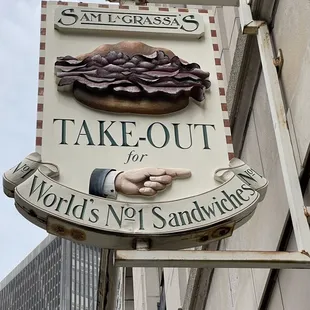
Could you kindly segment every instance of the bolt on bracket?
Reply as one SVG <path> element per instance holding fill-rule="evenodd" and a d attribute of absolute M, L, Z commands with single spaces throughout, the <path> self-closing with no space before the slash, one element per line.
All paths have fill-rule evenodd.
<path fill-rule="evenodd" d="M 281 75 L 284 62 L 283 53 L 281 49 L 279 49 L 278 51 L 277 58 L 276 56 L 273 60 L 273 62 L 277 70 L 278 76 L 279 78 Z"/>
<path fill-rule="evenodd" d="M 304 213 L 306 217 L 309 224 L 310 224 L 310 207 L 309 206 L 305 206 L 304 209 Z"/>

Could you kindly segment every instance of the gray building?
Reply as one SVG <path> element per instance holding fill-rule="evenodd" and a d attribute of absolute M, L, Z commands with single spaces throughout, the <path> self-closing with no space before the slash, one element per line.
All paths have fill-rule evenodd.
<path fill-rule="evenodd" d="M 65 310 L 78 309 L 89 310 L 96 309 L 97 299 L 97 289 L 99 272 L 100 256 L 101 250 L 95 247 L 80 245 L 64 239 L 48 236 L 0 283 L 0 310 L 54 310 L 58 309 Z"/>

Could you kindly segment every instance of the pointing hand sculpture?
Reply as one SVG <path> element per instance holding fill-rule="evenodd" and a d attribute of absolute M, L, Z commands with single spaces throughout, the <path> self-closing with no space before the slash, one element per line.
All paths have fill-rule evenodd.
<path fill-rule="evenodd" d="M 161 168 L 141 168 L 122 172 L 116 177 L 115 184 L 116 191 L 122 193 L 126 195 L 137 195 L 152 196 L 156 195 L 158 191 L 164 190 L 172 183 L 173 179 L 180 178 L 187 178 L 191 176 L 191 172 L 186 169 L 175 169 L 169 168 L 165 169 Z"/>
<path fill-rule="evenodd" d="M 90 178 L 89 189 L 89 193 L 98 196 L 112 198 L 116 198 L 116 192 L 126 195 L 131 195 L 154 196 L 160 191 L 165 190 L 170 184 L 171 186 L 173 180 L 179 178 L 189 178 L 191 174 L 190 170 L 178 168 L 159 168 L 148 167 L 144 168 L 134 169 L 122 172 L 112 169 L 103 169 L 97 168 L 93 170 Z"/>

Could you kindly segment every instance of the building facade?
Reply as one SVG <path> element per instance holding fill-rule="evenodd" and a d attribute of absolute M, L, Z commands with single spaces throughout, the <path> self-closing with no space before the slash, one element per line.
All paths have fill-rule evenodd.
<path fill-rule="evenodd" d="M 54 310 L 58 309 L 65 310 L 82 309 L 93 310 L 97 309 L 97 293 L 99 272 L 100 256 L 101 251 L 98 248 L 80 245 L 64 239 L 54 237 L 50 235 L 29 254 L 0 284 L 0 309 L 7 310 L 46 310 Z"/>
<path fill-rule="evenodd" d="M 220 243 L 220 248 L 230 250 L 297 251 L 284 185 L 280 162 L 269 107 L 265 80 L 263 75 L 256 37 L 241 35 L 238 11 L 233 8 L 216 8 L 222 44 L 222 59 L 227 78 L 227 95 L 235 154 L 264 175 L 270 183 L 265 199 L 258 207 L 257 211 L 249 223 L 236 231 L 232 237 Z M 309 97 L 309 45 L 310 41 L 308 15 L 310 11 L 309 1 L 301 1 L 296 3 L 286 0 L 252 1 L 252 11 L 256 20 L 263 20 L 268 23 L 272 38 L 275 58 L 281 48 L 284 60 L 283 67 L 279 74 L 279 80 L 282 90 L 282 95 L 286 108 L 287 123 L 294 152 L 296 168 L 299 174 L 305 205 L 309 204 L 309 132 L 306 127 L 310 110 Z M 310 270 L 283 270 L 279 271 L 264 269 L 217 269 L 210 281 L 210 288 L 204 309 L 295 309 L 304 310 L 309 309 L 308 294 L 310 287 Z"/>
<path fill-rule="evenodd" d="M 51 309 L 59 309 L 60 303 L 61 287 L 60 283 L 61 277 L 61 239 L 49 237 L 49 238 L 45 240 L 28 256 L 0 283 L 0 309 L 42 309 L 45 307 Z"/>

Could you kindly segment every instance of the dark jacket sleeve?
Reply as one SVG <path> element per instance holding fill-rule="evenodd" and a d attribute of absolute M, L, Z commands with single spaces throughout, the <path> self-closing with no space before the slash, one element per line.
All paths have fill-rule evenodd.
<path fill-rule="evenodd" d="M 89 194 L 95 195 L 98 196 L 105 197 L 105 195 L 103 195 L 103 187 L 107 176 L 111 171 L 115 171 L 115 169 L 103 169 L 98 168 L 94 169 L 90 177 L 89 184 Z"/>

